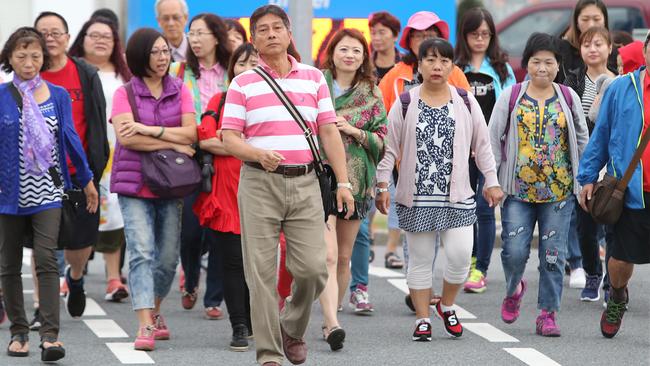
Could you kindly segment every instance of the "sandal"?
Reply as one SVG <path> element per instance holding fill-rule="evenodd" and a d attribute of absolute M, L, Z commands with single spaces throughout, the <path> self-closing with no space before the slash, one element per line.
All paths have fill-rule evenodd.
<path fill-rule="evenodd" d="M 327 336 L 328 336 L 327 330 L 328 330 L 326 325 L 324 323 L 321 327 L 322 334 L 323 338 L 323 340 L 327 340 Z"/>
<path fill-rule="evenodd" d="M 404 265 L 404 263 L 402 259 L 396 253 L 392 252 L 388 252 L 385 256 L 385 267 L 389 269 L 402 269 Z"/>
<path fill-rule="evenodd" d="M 29 338 L 28 334 L 24 333 L 25 334 L 14 334 L 11 338 L 10 342 L 7 348 L 7 355 L 11 357 L 26 357 L 29 355 L 29 351 L 24 352 L 18 351 L 14 351 L 10 350 L 10 347 L 13 342 L 17 342 L 21 345 L 21 349 L 28 343 L 29 339 Z"/>
<path fill-rule="evenodd" d="M 44 362 L 51 362 L 56 361 L 64 357 L 65 357 L 65 350 L 61 344 L 57 345 L 57 338 L 50 336 L 43 336 L 41 339 L 41 346 L 40 344 L 41 352 L 41 360 Z M 46 342 L 54 344 L 51 346 L 46 348 L 44 345 Z"/>
<path fill-rule="evenodd" d="M 337 351 L 343 348 L 343 343 L 345 339 L 346 334 L 344 330 L 339 326 L 335 326 L 329 330 L 329 334 L 326 338 L 327 343 L 329 344 L 332 351 Z"/>

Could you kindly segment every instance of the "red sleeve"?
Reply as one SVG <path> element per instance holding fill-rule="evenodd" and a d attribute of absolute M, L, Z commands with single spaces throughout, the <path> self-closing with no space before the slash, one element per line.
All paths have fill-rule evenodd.
<path fill-rule="evenodd" d="M 199 126 L 197 126 L 198 138 L 200 141 L 216 137 L 216 132 L 220 123 L 223 112 L 219 113 L 217 109 L 221 100 L 223 93 L 216 93 L 210 100 L 207 106 L 206 111 L 213 111 L 216 113 L 220 114 L 220 121 L 216 121 L 213 115 L 207 114 L 204 115 Z"/>

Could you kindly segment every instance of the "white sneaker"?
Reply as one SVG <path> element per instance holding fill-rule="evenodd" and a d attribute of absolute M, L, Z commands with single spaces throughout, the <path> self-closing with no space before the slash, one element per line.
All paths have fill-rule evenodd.
<path fill-rule="evenodd" d="M 583 268 L 578 268 L 576 269 L 571 271 L 570 276 L 569 282 L 569 286 L 570 288 L 579 289 L 583 289 L 586 285 L 586 274 Z"/>

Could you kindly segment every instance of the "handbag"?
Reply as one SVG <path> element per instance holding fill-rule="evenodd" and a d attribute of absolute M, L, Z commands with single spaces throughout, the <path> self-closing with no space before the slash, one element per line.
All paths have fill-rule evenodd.
<path fill-rule="evenodd" d="M 62 191 L 62 201 L 61 218 L 59 228 L 59 234 L 57 242 L 57 248 L 62 249 L 76 241 L 75 230 L 77 219 L 82 210 L 86 210 L 86 197 L 82 190 L 76 188 L 65 190 L 61 176 L 55 167 L 51 167 L 47 170 L 56 188 Z M 13 83 L 10 83 L 9 88 L 12 95 L 19 109 L 22 110 L 23 106 L 22 101 L 22 97 Z M 33 240 L 33 233 L 28 233 L 26 243 L 30 245 Z"/>
<path fill-rule="evenodd" d="M 312 154 L 314 158 L 314 167 L 319 183 L 323 205 L 324 218 L 327 222 L 329 215 L 338 215 L 336 196 L 337 180 L 333 170 L 330 165 L 324 164 L 317 147 L 312 130 L 308 127 L 300 113 L 281 88 L 277 83 L 261 66 L 252 69 L 265 80 L 302 130 L 307 141 Z"/>
<path fill-rule="evenodd" d="M 201 183 L 201 172 L 198 165 L 194 159 L 185 154 L 177 152 L 172 149 L 164 149 L 150 152 L 140 152 L 142 174 L 144 182 L 152 192 L 159 197 L 164 199 L 183 198 L 196 191 Z M 135 97 L 131 82 L 124 84 L 135 121 L 141 121 L 138 112 L 135 101 Z"/>

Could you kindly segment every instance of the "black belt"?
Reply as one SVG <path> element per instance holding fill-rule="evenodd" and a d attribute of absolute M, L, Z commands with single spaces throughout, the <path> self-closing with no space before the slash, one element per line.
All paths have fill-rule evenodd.
<path fill-rule="evenodd" d="M 280 174 L 286 177 L 295 177 L 305 175 L 311 172 L 314 167 L 313 162 L 308 164 L 298 165 L 279 165 L 272 173 Z M 266 170 L 260 163 L 254 162 L 245 162 L 245 164 L 254 168 L 266 171 Z"/>

